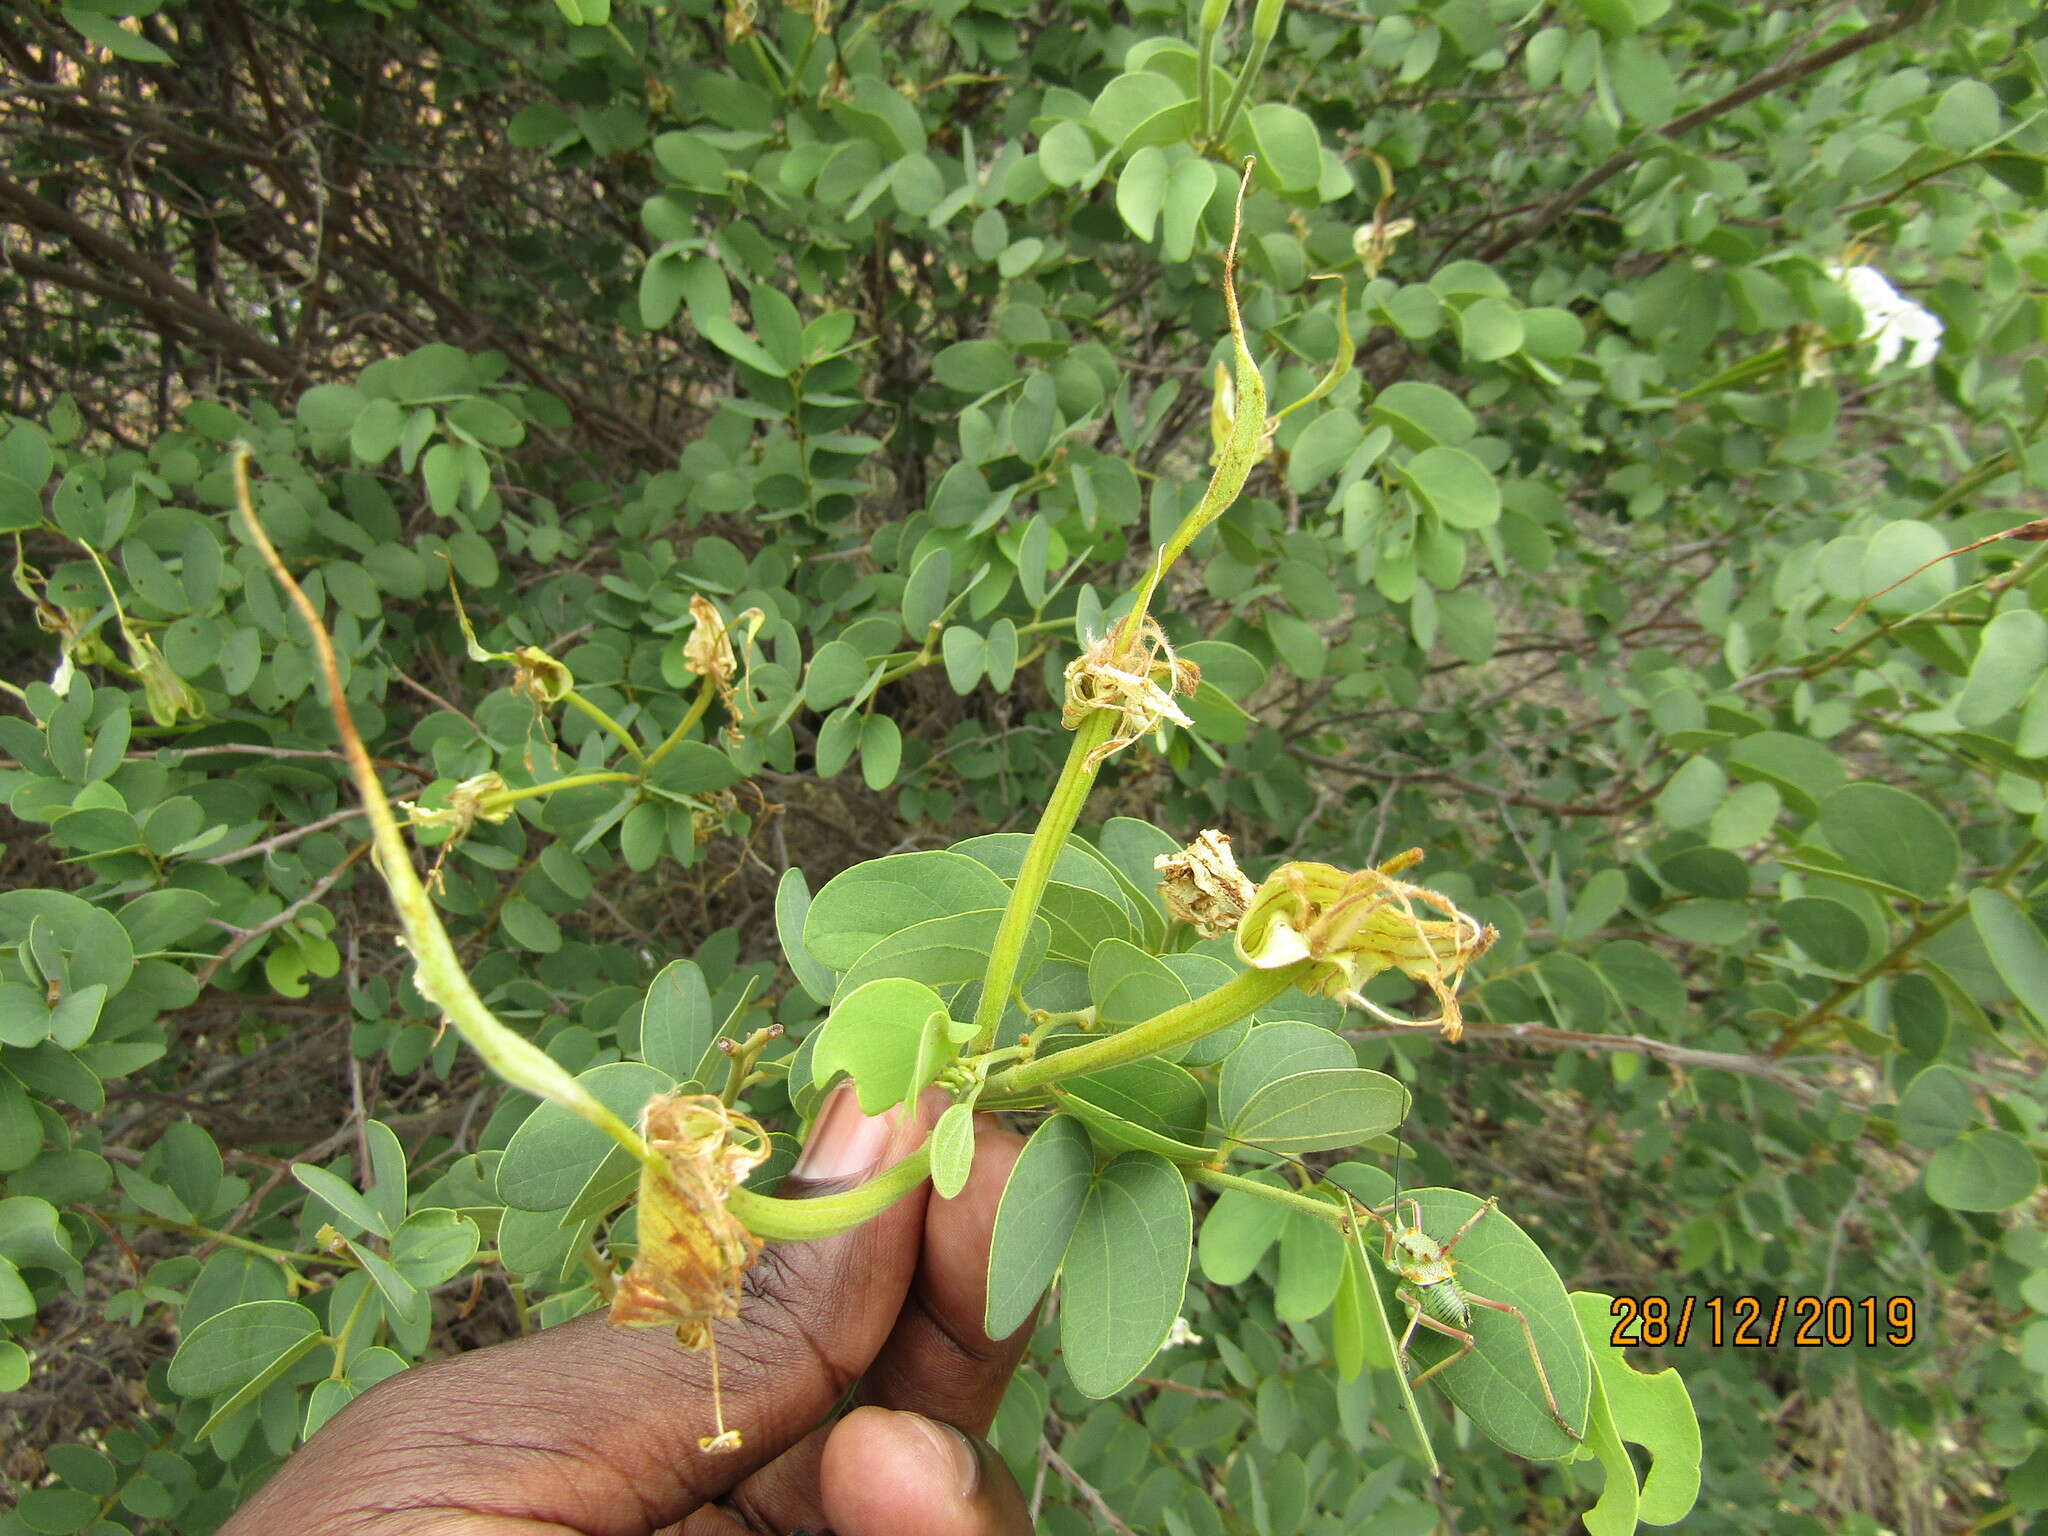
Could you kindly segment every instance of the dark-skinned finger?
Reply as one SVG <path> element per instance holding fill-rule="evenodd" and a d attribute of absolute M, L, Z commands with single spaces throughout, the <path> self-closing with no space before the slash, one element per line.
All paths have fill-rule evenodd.
<path fill-rule="evenodd" d="M 1030 1536 L 1032 1526 L 1023 1496 L 1006 1464 L 987 1442 L 915 1413 L 862 1406 L 836 1425 L 825 1449 L 822 1472 L 824 1510 L 834 1536 Z"/>
<path fill-rule="evenodd" d="M 862 1402 L 920 1413 L 976 1434 L 986 1433 L 1031 1336 L 1036 1313 L 1004 1340 L 990 1339 L 984 1328 L 989 1257 L 997 1207 L 1025 1138 L 1002 1127 L 994 1115 L 977 1116 L 975 1156 L 968 1182 L 952 1200 L 931 1199 L 926 1209 L 924 1240 L 916 1273 L 898 1323 L 862 1380 L 858 1395 Z"/>
<path fill-rule="evenodd" d="M 991 1341 L 982 1329 L 988 1259 L 997 1203 L 1024 1141 L 991 1116 L 977 1117 L 975 1158 L 968 1182 L 952 1200 L 930 1199 L 917 1273 L 889 1337 L 855 1392 L 858 1402 L 915 1412 L 975 1433 L 985 1432 L 1031 1335 L 1029 1322 L 1005 1341 Z M 728 1502 L 750 1530 L 777 1532 L 823 1527 L 827 1523 L 820 1492 L 828 1429 L 821 1429 L 738 1487 Z M 684 1525 L 685 1536 L 722 1536 L 723 1528 L 707 1518 Z"/>
<path fill-rule="evenodd" d="M 922 1189 L 853 1230 L 822 1242 L 769 1246 L 748 1273 L 742 1317 L 715 1327 L 725 1416 L 745 1441 L 736 1453 L 706 1454 L 697 1441 L 711 1432 L 711 1357 L 679 1348 L 666 1330 L 624 1329 L 595 1316 L 408 1372 L 379 1385 L 335 1417 L 224 1527 L 224 1536 L 350 1533 L 354 1536 L 530 1536 L 536 1532 L 639 1536 L 673 1524 L 803 1439 L 861 1375 L 888 1334 L 916 1266 L 926 1198 Z M 821 1117 L 807 1155 L 828 1139 L 865 1148 L 874 1172 L 905 1155 L 931 1123 L 923 1108 L 914 1123 L 885 1138 L 858 1116 Z M 862 1181 L 844 1157 L 808 1155 L 811 1193 Z"/>

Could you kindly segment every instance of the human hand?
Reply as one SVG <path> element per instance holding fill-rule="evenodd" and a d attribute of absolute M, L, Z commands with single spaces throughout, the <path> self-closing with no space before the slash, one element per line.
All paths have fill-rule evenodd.
<path fill-rule="evenodd" d="M 1029 1536 L 1029 1514 L 1007 1466 L 982 1439 L 1031 1332 L 1029 1323 L 1001 1342 L 983 1333 L 986 1269 L 997 1202 L 1023 1140 L 982 1116 L 970 1181 L 954 1200 L 937 1200 L 927 1185 L 861 1226 L 827 1241 L 767 1247 L 748 1275 L 742 1317 L 716 1326 L 725 1419 L 745 1436 L 740 1451 L 708 1455 L 697 1447 L 711 1420 L 711 1357 L 678 1348 L 668 1331 L 619 1328 L 597 1315 L 406 1372 L 375 1387 L 327 1423 L 224 1527 L 221 1536 L 649 1536 L 776 1536 L 827 1531 L 848 1536 Z M 945 1097 L 928 1091 L 913 1121 L 864 1117 L 844 1086 L 825 1107 L 782 1195 L 819 1195 L 858 1185 L 900 1159 L 926 1134 Z M 850 1387 L 859 1408 L 831 1422 Z"/>

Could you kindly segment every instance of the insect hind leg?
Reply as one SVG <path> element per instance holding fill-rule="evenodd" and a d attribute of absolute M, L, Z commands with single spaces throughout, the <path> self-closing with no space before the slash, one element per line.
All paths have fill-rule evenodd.
<path fill-rule="evenodd" d="M 1482 1307 L 1511 1316 L 1520 1327 L 1543 1393 L 1549 1415 L 1562 1431 L 1575 1442 L 1584 1441 L 1583 1433 L 1573 1428 L 1561 1413 L 1539 1352 L 1527 1315 L 1517 1306 L 1466 1292 L 1465 1299 L 1469 1304 Z M 1473 1347 L 1468 1339 L 1467 1350 Z"/>

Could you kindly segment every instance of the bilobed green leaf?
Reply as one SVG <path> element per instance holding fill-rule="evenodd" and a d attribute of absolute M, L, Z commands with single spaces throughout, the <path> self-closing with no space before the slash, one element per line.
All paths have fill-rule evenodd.
<path fill-rule="evenodd" d="M 1862 781 L 1834 790 L 1819 807 L 1819 823 L 1831 846 L 1847 863 L 1849 868 L 1931 900 L 1946 892 L 1961 866 L 1960 846 L 1948 820 L 1919 797 L 1886 784 Z"/>
<path fill-rule="evenodd" d="M 186 1398 L 208 1398 L 235 1391 L 280 1370 L 277 1363 L 282 1360 L 287 1368 L 322 1332 L 318 1318 L 307 1307 L 293 1301 L 265 1300 L 242 1303 L 212 1315 L 184 1336 L 170 1364 L 167 1379 L 173 1391 Z"/>
<path fill-rule="evenodd" d="M 984 1327 L 989 1337 L 1003 1340 L 1025 1322 L 1059 1268 L 1093 1180 L 1093 1149 L 1085 1128 L 1069 1115 L 1053 1115 L 1034 1131 L 1014 1166 L 1000 1202 L 990 1244 Z"/>
<path fill-rule="evenodd" d="M 1327 1029 L 1308 1024 L 1283 1022 L 1258 1025 L 1251 1029 L 1241 1045 L 1225 1059 L 1219 1083 L 1219 1111 L 1226 1125 L 1237 1118 L 1254 1093 L 1269 1083 L 1297 1073 L 1355 1067 L 1357 1058 L 1350 1044 Z"/>
<path fill-rule="evenodd" d="M 1595 1369 L 1596 1387 L 1608 1405 L 1616 1431 L 1648 1451 L 1654 1460 L 1642 1485 L 1638 1518 L 1649 1524 L 1674 1525 L 1684 1518 L 1696 1504 L 1701 1482 L 1702 1444 L 1699 1423 L 1688 1392 L 1677 1369 L 1641 1373 L 1628 1364 L 1624 1352 L 1610 1344 L 1615 1320 L 1612 1297 L 1596 1292 L 1573 1292 L 1570 1299 Z"/>
<path fill-rule="evenodd" d="M 392 1230 L 383 1215 L 368 1198 L 336 1174 L 311 1164 L 292 1164 L 291 1172 L 299 1183 L 328 1206 L 335 1215 L 337 1227 L 347 1235 L 366 1229 L 388 1238 Z"/>
<path fill-rule="evenodd" d="M 806 704 L 815 711 L 824 712 L 852 698 L 866 680 L 871 664 L 862 653 L 843 640 L 832 640 L 819 649 L 806 670 L 804 694 Z"/>
<path fill-rule="evenodd" d="M 1192 1219 L 1186 1185 L 1173 1164 L 1152 1153 L 1133 1151 L 1112 1159 L 1093 1178 L 1067 1246 L 1062 1276 L 1061 1330 L 1062 1352 L 1072 1384 L 1088 1397 L 1108 1397 L 1129 1383 L 1158 1352 L 1181 1309 L 1192 1251 Z"/>
<path fill-rule="evenodd" d="M 495 1173 L 498 1197 L 508 1206 L 535 1212 L 557 1212 L 572 1202 L 615 1145 L 610 1136 L 558 1103 L 546 1102 L 520 1123 L 506 1146 Z M 636 1124 L 648 1100 L 675 1087 L 675 1079 L 662 1069 L 642 1062 L 615 1062 L 597 1066 L 577 1075 L 577 1082 L 628 1124 Z"/>
<path fill-rule="evenodd" d="M 962 1101 L 950 1105 L 941 1115 L 930 1136 L 930 1175 L 934 1189 L 943 1198 L 952 1199 L 964 1188 L 972 1168 L 975 1139 L 972 1101 Z"/>
<path fill-rule="evenodd" d="M 2026 912 L 2002 892 L 1981 886 L 1970 893 L 1969 904 L 1974 927 L 2000 977 L 2034 1020 L 2040 1031 L 2048 1032 L 2048 942 Z"/>
<path fill-rule="evenodd" d="M 1726 775 L 1719 763 L 1707 756 L 1696 756 L 1684 764 L 1660 790 L 1654 802 L 1658 819 L 1673 830 L 1681 830 L 1707 822 L 1722 802 L 1728 789 Z"/>
<path fill-rule="evenodd" d="M 1051 935 L 1048 957 L 1069 960 L 1085 966 L 1096 947 L 1110 938 L 1129 943 L 1142 937 L 1123 905 L 1095 891 L 1055 880 L 1048 883 L 1038 913 L 1047 922 Z"/>
<path fill-rule="evenodd" d="M 2040 1183 L 2040 1160 L 2025 1142 L 2005 1130 L 1981 1127 L 1965 1133 L 1938 1149 L 1927 1165 L 1925 1176 L 1927 1196 L 1938 1204 L 1958 1211 L 1993 1212 L 2010 1209 L 2030 1197 Z"/>
<path fill-rule="evenodd" d="M 1251 1146 L 1296 1155 L 1312 1151 L 1352 1146 L 1397 1127 L 1408 1113 L 1409 1091 L 1395 1079 L 1373 1070 L 1352 1067 L 1297 1073 L 1268 1082 L 1254 1092 L 1224 1127 L 1230 1136 Z"/>
<path fill-rule="evenodd" d="M 679 1083 L 693 1072 L 717 1030 L 709 990 L 700 968 L 693 960 L 677 960 L 665 967 L 649 986 L 641 1010 L 640 1059 Z"/>
<path fill-rule="evenodd" d="M 811 898 L 802 870 L 791 866 L 778 881 L 775 911 L 778 938 L 786 962 L 804 990 L 819 1004 L 828 1003 L 837 983 L 834 974 L 815 959 L 804 942 L 803 932 L 811 904 Z"/>
<path fill-rule="evenodd" d="M 1956 1139 L 1978 1119 L 1970 1081 L 1952 1067 L 1937 1064 L 1926 1067 L 1907 1082 L 1900 1094 L 1894 1114 L 1900 1136 L 1913 1145 L 1937 1149 Z"/>
<path fill-rule="evenodd" d="M 1011 350 L 999 342 L 991 340 L 971 340 L 955 343 L 939 352 L 932 362 L 932 378 L 946 388 L 968 395 L 982 396 L 1018 378 L 1019 369 Z"/>
<path fill-rule="evenodd" d="M 901 731 L 894 718 L 880 713 L 868 717 L 862 724 L 860 742 L 862 776 L 869 789 L 879 792 L 895 782 L 901 767 L 903 745 Z"/>
<path fill-rule="evenodd" d="M 1846 771 L 1832 750 L 1810 738 L 1777 731 L 1766 731 L 1742 738 L 1727 750 L 1727 771 L 1741 779 L 1772 784 L 1784 795 L 1786 805 L 1802 817 L 1816 815 L 1820 802 L 1848 780 Z"/>
<path fill-rule="evenodd" d="M 1204 1275 L 1214 1284 L 1235 1287 L 1249 1278 L 1268 1249 L 1277 1241 L 1289 1218 L 1288 1208 L 1281 1203 L 1233 1188 L 1219 1194 L 1203 1221 L 1198 1248 L 1200 1264 Z M 1276 1175 L 1252 1174 L 1253 1180 L 1278 1189 L 1286 1189 Z"/>
<path fill-rule="evenodd" d="M 1279 1273 L 1274 1292 L 1274 1313 L 1283 1321 L 1304 1321 L 1320 1316 L 1335 1301 L 1346 1262 L 1347 1247 L 1344 1237 L 1332 1223 L 1321 1221 L 1301 1211 L 1290 1211 L 1280 1237 Z"/>
<path fill-rule="evenodd" d="M 1147 1150 L 1174 1159 L 1205 1159 L 1210 1155 L 1203 1141 L 1207 1117 L 1206 1097 L 1200 1083 L 1183 1068 L 1155 1057 L 1074 1078 L 1054 1086 L 1054 1096 L 1063 1108 L 1084 1120 L 1099 1142 L 1114 1148 Z"/>
<path fill-rule="evenodd" d="M 898 977 L 866 982 L 838 1000 L 820 1031 L 812 1055 L 811 1077 L 821 1085 L 842 1069 L 853 1078 L 862 1110 L 869 1115 L 879 1114 L 931 1080 L 931 1075 L 913 1086 L 912 1079 L 931 1055 L 927 1044 L 934 1018 L 942 1022 L 948 1017 L 945 1002 L 928 986 Z M 932 1077 L 945 1062 L 941 1059 L 928 1062 Z"/>
<path fill-rule="evenodd" d="M 412 1212 L 399 1227 L 391 1244 L 390 1260 L 397 1273 L 412 1285 L 427 1290 L 456 1276 L 470 1263 L 481 1243 L 476 1223 L 452 1210 L 431 1208 Z"/>
<path fill-rule="evenodd" d="M 955 986 L 982 978 L 1003 916 L 1000 908 L 991 908 L 976 912 L 956 913 L 919 922 L 889 935 L 870 947 L 840 979 L 835 996 L 843 997 L 870 981 L 887 977 L 908 978 L 933 987 Z M 1024 984 L 1044 958 L 1050 943 L 1050 927 L 1043 918 L 1033 917 L 1016 970 L 1018 984 Z"/>
<path fill-rule="evenodd" d="M 932 917 L 1005 906 L 1009 893 L 1007 885 L 979 861 L 950 851 L 930 850 L 889 856 L 864 862 L 836 876 L 814 896 L 804 927 L 804 942 L 820 964 L 844 972 L 881 938 Z"/>
<path fill-rule="evenodd" d="M 1620 909 L 1627 896 L 1627 878 L 1622 870 L 1611 868 L 1598 871 L 1585 881 L 1574 900 L 1560 935 L 1567 945 L 1581 942 L 1604 926 Z"/>
<path fill-rule="evenodd" d="M 1937 142 L 1949 150 L 1965 152 L 1976 148 L 1997 136 L 2001 117 L 1998 96 L 1990 85 L 1981 80 L 1965 79 L 1956 82 L 1943 92 L 1929 111 L 1927 121 L 1929 131 Z"/>
<path fill-rule="evenodd" d="M 1513 305 L 1498 297 L 1484 296 L 1473 301 L 1462 309 L 1452 310 L 1465 359 L 1474 362 L 1491 362 L 1510 356 L 1521 350 L 1525 338 L 1521 315 Z"/>
<path fill-rule="evenodd" d="M 1872 936 L 1861 916 L 1841 903 L 1825 897 L 1803 896 L 1781 903 L 1776 914 L 1783 933 L 1818 964 L 1834 971 L 1857 973 L 1873 956 Z"/>
<path fill-rule="evenodd" d="M 1856 580 L 1860 594 L 1870 596 L 1866 617 L 1904 615 L 1931 606 L 1953 593 L 1959 581 L 1954 562 L 1945 559 L 1951 543 L 1941 530 L 1925 522 L 1903 519 L 1884 524 L 1868 541 Z"/>
<path fill-rule="evenodd" d="M 974 691 L 986 668 L 986 641 L 981 633 L 963 625 L 950 625 L 941 636 L 941 653 L 948 680 L 956 693 L 964 695 Z"/>
<path fill-rule="evenodd" d="M 1438 386 L 1417 381 L 1402 381 L 1389 386 L 1373 399 L 1368 414 L 1371 421 L 1389 427 L 1401 442 L 1421 452 L 1435 446 L 1456 446 L 1474 437 L 1478 427 L 1470 411 L 1457 398 Z"/>
<path fill-rule="evenodd" d="M 1258 171 L 1282 191 L 1301 191 L 1315 188 L 1321 176 L 1321 144 L 1314 121 L 1298 108 L 1277 102 L 1265 102 L 1253 107 L 1246 117 L 1260 163 Z"/>
<path fill-rule="evenodd" d="M 1497 522 L 1502 507 L 1499 489 L 1491 474 L 1473 456 L 1455 447 L 1430 447 L 1416 453 L 1397 472 L 1422 503 L 1454 528 L 1480 528 Z"/>
<path fill-rule="evenodd" d="M 947 549 L 939 548 L 928 551 L 917 563 L 906 583 L 901 601 L 901 610 L 904 626 L 912 642 L 921 646 L 924 642 L 931 624 L 937 621 L 945 607 L 952 576 L 952 555 Z"/>
<path fill-rule="evenodd" d="M 1097 943 L 1088 959 L 1090 991 L 1100 1025 L 1117 1029 L 1141 1022 L 1190 1001 L 1186 987 L 1162 961 L 1120 938 L 1108 937 Z"/>
<path fill-rule="evenodd" d="M 1566 1421 L 1584 1433 L 1590 1405 L 1592 1371 L 1575 1312 L 1553 1267 L 1534 1242 L 1509 1218 L 1495 1208 L 1464 1232 L 1453 1251 L 1458 1282 L 1468 1294 L 1519 1307 L 1529 1323 L 1552 1392 Z M 1507 1449 L 1532 1460 L 1554 1460 L 1570 1455 L 1577 1444 L 1550 1418 L 1527 1339 L 1518 1321 L 1502 1312 L 1474 1306 L 1469 1327 L 1477 1348 L 1433 1378 L 1479 1429 Z M 1463 1191 L 1434 1188 L 1413 1190 L 1401 1196 L 1398 1220 L 1409 1217 L 1411 1196 L 1420 1205 L 1424 1230 L 1440 1243 L 1449 1240 L 1485 1203 Z M 1418 1329 L 1409 1348 L 1415 1370 L 1424 1370 L 1458 1352 L 1457 1342 L 1426 1329 Z"/>
<path fill-rule="evenodd" d="M 1116 207 L 1125 224 L 1140 241 L 1148 243 L 1152 240 L 1160 211 L 1164 204 L 1169 164 L 1165 151 L 1157 146 L 1145 146 L 1131 156 L 1118 175 L 1115 192 Z"/>
<path fill-rule="evenodd" d="M 2029 608 L 2008 608 L 1992 619 L 1981 631 L 1977 652 L 1955 710 L 1958 722 L 1972 729 L 1986 728 L 2017 707 L 2048 669 L 2048 619 Z"/>

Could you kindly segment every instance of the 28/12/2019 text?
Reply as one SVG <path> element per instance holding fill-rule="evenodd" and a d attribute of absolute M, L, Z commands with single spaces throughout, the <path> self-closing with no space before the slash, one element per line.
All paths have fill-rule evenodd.
<path fill-rule="evenodd" d="M 1702 1341 L 1714 1347 L 1774 1348 L 1783 1343 L 1802 1348 L 1888 1345 L 1904 1349 L 1917 1338 L 1916 1305 L 1912 1297 L 1783 1296 L 1778 1298 L 1702 1296 L 1660 1297 L 1615 1297 L 1610 1310 L 1616 1319 L 1610 1342 L 1615 1346 L 1683 1347 L 1693 1335 L 1696 1314 Z"/>

